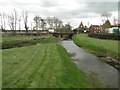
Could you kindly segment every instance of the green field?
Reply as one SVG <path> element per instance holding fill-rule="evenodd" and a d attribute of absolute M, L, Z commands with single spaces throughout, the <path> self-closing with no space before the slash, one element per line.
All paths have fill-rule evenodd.
<path fill-rule="evenodd" d="M 0 50 L 0 90 L 2 89 L 2 50 Z M 2 41 L 2 37 L 0 33 L 0 42 Z M 1 48 L 1 44 L 0 43 L 0 48 Z"/>
<path fill-rule="evenodd" d="M 28 40 L 19 40 L 9 39 L 9 41 L 4 41 L 0 43 L 0 46 L 2 43 L 2 48 L 5 49 L 7 49 L 19 46 L 31 45 L 35 45 L 39 43 L 46 43 L 57 42 L 57 41 L 61 39 L 59 38 L 58 38 L 51 36 L 52 37 L 40 38 L 29 39 L 29 38 L 28 36 Z M 14 37 L 15 37 L 15 36 L 14 35 Z"/>
<path fill-rule="evenodd" d="M 2 39 L 2 41 L 8 41 L 21 40 L 30 40 L 36 38 L 41 38 L 45 37 L 44 38 L 49 36 L 3 36 Z"/>
<path fill-rule="evenodd" d="M 83 47 L 83 48 L 87 48 L 88 49 L 92 51 L 90 52 L 95 52 L 95 53 L 100 55 L 101 54 L 103 53 L 99 51 L 101 50 L 101 49 L 106 51 L 109 52 L 110 52 L 116 55 L 117 57 L 118 55 L 118 41 L 116 40 L 112 40 L 100 39 L 88 37 L 88 35 L 86 34 L 81 34 L 73 36 L 73 39 L 76 44 Z"/>
<path fill-rule="evenodd" d="M 43 44 L 26 47 L 16 48 L 10 49 L 6 49 L 2 51 L 3 55 L 3 64 L 2 69 L 3 67 L 2 78 L 2 82 L 3 88 L 58 88 L 62 87 L 67 88 L 82 88 L 93 87 L 88 80 L 84 75 L 84 74 L 80 72 L 80 71 L 77 67 L 72 61 L 69 57 L 69 56 L 63 47 L 60 46 L 53 43 L 48 43 L 50 44 Z"/>
<path fill-rule="evenodd" d="M 24 47 L 7 49 L 3 49 L 2 52 L 2 87 L 5 88 L 87 88 L 104 87 L 96 80 L 90 79 L 90 77 L 86 77 L 83 72 L 79 70 L 77 66 L 73 63 L 69 56 L 69 55 L 65 49 L 63 47 L 56 44 L 56 41 L 61 40 L 59 39 L 54 37 L 50 37 L 45 39 L 29 40 L 29 42 L 41 43 L 39 45 L 35 45 Z M 8 41 L 3 41 L 6 42 L 10 42 Z M 8 44 L 3 44 L 6 45 Z"/>

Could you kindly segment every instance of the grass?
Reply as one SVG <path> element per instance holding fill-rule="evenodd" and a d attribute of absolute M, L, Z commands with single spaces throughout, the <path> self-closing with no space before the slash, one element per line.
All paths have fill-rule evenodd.
<path fill-rule="evenodd" d="M 46 36 L 3 36 L 2 39 L 2 41 L 8 41 L 21 40 L 31 40 L 35 38 L 39 38 L 39 39 L 44 37 Z"/>
<path fill-rule="evenodd" d="M 32 46 L 16 48 L 6 49 L 1 50 L 2 52 L 2 87 L 5 88 L 86 88 L 103 87 L 101 84 L 96 81 L 94 84 L 93 80 L 88 77 L 85 76 L 83 72 L 81 72 L 78 68 L 72 61 L 70 58 L 70 57 L 72 54 L 69 55 L 65 49 L 61 46 L 57 45 L 56 42 L 61 39 L 54 37 L 49 37 L 47 38 L 40 38 L 20 40 L 9 39 L 8 41 L 3 41 L 2 44 L 4 48 L 12 47 L 14 45 L 18 45 L 23 42 L 27 42 Z M 39 43 L 41 44 L 36 44 Z"/>
<path fill-rule="evenodd" d="M 2 90 L 2 50 L 0 50 L 0 90 Z M 2 42 L 2 37 L 1 36 L 2 36 L 0 32 L 0 42 L 1 40 Z M 0 47 L 1 49 L 1 44 Z"/>
<path fill-rule="evenodd" d="M 87 51 L 94 52 L 99 55 L 103 55 L 103 53 L 99 50 L 101 49 L 114 54 L 117 56 L 118 56 L 118 41 L 116 40 L 112 40 L 102 39 L 92 38 L 87 36 L 89 35 L 85 34 L 81 34 L 73 36 L 73 39 L 76 44 L 83 47 L 83 48 L 87 48 L 89 50 Z"/>
<path fill-rule="evenodd" d="M 0 43 L 1 45 L 2 43 L 2 48 L 5 49 L 12 48 L 16 46 L 18 46 L 22 43 L 27 42 L 28 45 L 34 45 L 38 43 L 49 43 L 56 42 L 61 39 L 54 37 L 53 36 L 46 38 L 42 38 L 38 39 L 38 38 L 30 40 L 19 40 L 15 41 L 15 40 L 10 41 L 12 40 L 8 41 L 4 41 Z"/>
<path fill-rule="evenodd" d="M 3 88 L 88 88 L 97 87 L 93 85 L 92 85 L 88 79 L 88 78 L 85 77 L 83 73 L 81 73 L 79 69 L 77 67 L 72 61 L 66 51 L 63 47 L 58 45 L 54 43 L 45 43 L 43 44 L 30 46 L 28 47 L 14 48 L 10 49 L 6 49 L 2 50 L 3 56 L 2 69 L 3 67 L 2 78 L 2 82 Z"/>

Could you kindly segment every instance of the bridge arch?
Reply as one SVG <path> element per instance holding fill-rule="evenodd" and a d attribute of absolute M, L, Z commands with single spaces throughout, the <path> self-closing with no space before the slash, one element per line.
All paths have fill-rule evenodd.
<path fill-rule="evenodd" d="M 75 34 L 71 32 L 69 33 L 68 33 L 64 32 L 66 33 L 62 32 L 64 33 L 58 32 L 60 33 L 55 32 L 53 33 L 49 33 L 56 37 L 63 38 L 64 35 L 68 35 L 69 38 L 72 39 L 72 36 Z"/>

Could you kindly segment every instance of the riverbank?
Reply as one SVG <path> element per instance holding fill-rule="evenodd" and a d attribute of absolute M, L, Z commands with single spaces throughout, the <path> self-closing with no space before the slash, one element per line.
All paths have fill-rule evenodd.
<path fill-rule="evenodd" d="M 3 67 L 2 78 L 3 88 L 89 88 L 93 87 L 86 77 L 84 75 L 70 59 L 67 53 L 64 48 L 58 45 L 54 44 L 50 43 L 52 44 L 42 44 L 33 46 L 17 48 L 3 50 Z"/>
<path fill-rule="evenodd" d="M 120 72 L 115 68 L 111 66 L 104 62 L 105 61 L 100 60 L 100 58 L 93 54 L 88 53 L 84 51 L 81 47 L 77 46 L 73 41 L 74 40 L 64 40 L 57 43 L 62 46 L 66 49 L 69 54 L 69 55 L 74 63 L 78 66 L 77 67 L 85 73 L 85 75 L 90 76 L 90 78 L 93 77 L 93 78 L 92 82 L 93 81 L 97 84 L 96 80 L 100 81 L 100 83 L 101 83 L 107 88 L 118 88 L 119 85 L 118 80 L 118 76 Z"/>
<path fill-rule="evenodd" d="M 20 35 L 18 39 L 18 35 L 17 37 L 13 36 L 16 38 L 10 37 L 3 37 L 4 40 L 6 40 L 6 38 L 9 38 L 8 41 L 6 41 L 0 42 L 0 45 L 2 45 L 2 49 L 6 49 L 18 47 L 22 47 L 27 46 L 36 45 L 40 43 L 54 43 L 62 39 L 54 37 L 53 36 L 49 37 L 43 37 L 45 38 L 41 37 L 43 38 L 37 37 L 33 37 L 35 36 L 31 37 L 33 36 L 29 37 L 23 36 L 21 40 L 20 37 Z M 18 40 L 19 38 L 20 40 Z"/>
<path fill-rule="evenodd" d="M 106 40 L 94 38 L 88 37 L 88 35 L 86 34 L 78 34 L 80 35 L 76 35 L 72 37 L 74 41 L 77 45 L 81 47 L 86 51 L 97 55 L 97 56 L 102 58 L 102 60 L 103 60 L 109 64 L 120 70 L 120 64 L 118 58 L 119 60 L 118 55 L 119 57 L 118 52 L 118 41 L 116 40 Z"/>
<path fill-rule="evenodd" d="M 38 40 L 40 43 L 36 45 L 31 45 L 31 46 L 15 48 L 5 49 L 1 50 L 2 52 L 2 87 L 5 88 L 99 88 L 97 87 L 102 88 L 103 86 L 99 84 L 98 85 L 96 81 L 94 84 L 93 80 L 84 75 L 84 73 L 79 70 L 77 66 L 73 63 L 65 49 L 61 46 L 56 44 L 56 40 L 57 42 L 59 39 L 54 37 L 54 39 L 48 39 Z"/>

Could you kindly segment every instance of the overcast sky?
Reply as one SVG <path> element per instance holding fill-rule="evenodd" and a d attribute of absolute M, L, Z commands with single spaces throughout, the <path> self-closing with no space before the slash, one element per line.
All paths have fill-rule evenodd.
<path fill-rule="evenodd" d="M 33 18 L 36 14 L 44 18 L 48 17 L 49 16 L 53 16 L 57 17 L 63 21 L 64 23 L 68 23 L 69 22 L 74 28 L 78 27 L 81 21 L 82 21 L 84 25 L 88 25 L 88 21 L 90 26 L 92 24 L 98 25 L 102 24 L 102 20 L 100 16 L 102 12 L 108 11 L 108 12 L 112 13 L 111 21 L 112 23 L 112 17 L 114 17 L 118 18 L 118 1 L 120 0 L 101 0 L 100 2 L 97 0 L 0 0 L 0 13 L 9 13 L 15 9 L 16 9 L 20 16 L 23 10 L 27 10 L 29 15 L 29 22 L 33 22 Z M 104 2 L 105 1 L 107 2 Z"/>

